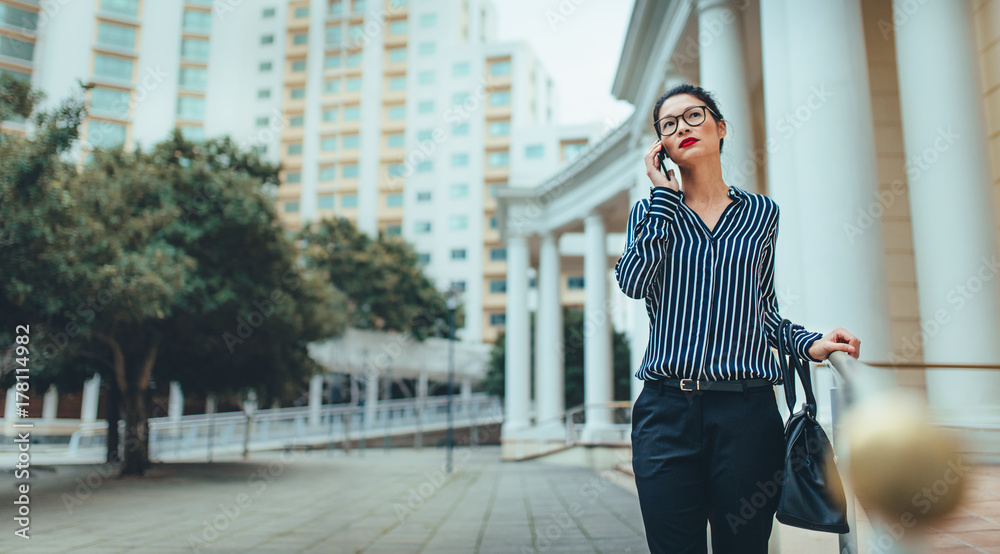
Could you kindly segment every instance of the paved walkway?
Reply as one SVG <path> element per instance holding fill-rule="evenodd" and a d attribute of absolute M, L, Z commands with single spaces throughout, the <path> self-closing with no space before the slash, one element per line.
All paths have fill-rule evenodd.
<path fill-rule="evenodd" d="M 614 483 L 614 472 L 555 466 L 538 462 L 500 463 L 499 446 L 455 449 L 455 474 L 445 477 L 443 448 L 397 449 L 387 455 L 382 450 L 370 449 L 362 456 L 326 451 L 253 454 L 251 461 L 222 461 L 212 464 L 157 464 L 144 479 L 103 478 L 103 466 L 58 466 L 55 473 L 37 470 L 31 487 L 31 541 L 15 538 L 9 522 L 1 526 L 0 552 L 159 552 L 184 551 L 276 553 L 297 552 L 433 553 L 554 552 L 647 552 L 637 499 L 629 490 Z M 12 475 L 6 473 L 0 501 L 6 507 L 13 506 Z"/>

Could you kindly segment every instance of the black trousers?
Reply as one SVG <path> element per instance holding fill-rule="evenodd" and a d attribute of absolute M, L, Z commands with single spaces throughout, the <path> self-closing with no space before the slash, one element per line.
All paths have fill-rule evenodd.
<path fill-rule="evenodd" d="M 669 386 L 658 387 L 648 381 L 632 408 L 632 461 L 648 545 L 653 554 L 707 553 L 706 520 L 711 524 L 713 554 L 766 554 L 774 516 L 782 484 L 780 479 L 784 458 L 784 426 L 772 387 L 750 388 L 743 392 L 713 391 L 685 391 Z"/>

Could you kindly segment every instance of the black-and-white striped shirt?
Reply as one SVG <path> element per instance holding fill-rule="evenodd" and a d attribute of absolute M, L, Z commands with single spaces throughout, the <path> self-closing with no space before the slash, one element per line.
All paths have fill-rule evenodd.
<path fill-rule="evenodd" d="M 776 384 L 782 383 L 780 365 L 769 347 L 776 347 L 776 331 L 783 318 L 779 314 L 773 279 L 775 242 L 778 230 L 779 208 L 774 199 L 729 186 L 731 200 L 711 232 L 701 217 L 682 201 L 683 193 L 664 187 L 651 187 L 650 198 L 637 201 L 629 213 L 626 247 L 614 270 L 621 290 L 630 298 L 644 299 L 651 326 L 649 340 L 643 361 L 635 376 L 640 379 L 683 378 L 706 380 L 765 378 Z M 808 331 L 800 325 L 793 325 L 795 350 L 800 356 L 819 363 L 806 352 L 813 342 L 824 335 Z"/>

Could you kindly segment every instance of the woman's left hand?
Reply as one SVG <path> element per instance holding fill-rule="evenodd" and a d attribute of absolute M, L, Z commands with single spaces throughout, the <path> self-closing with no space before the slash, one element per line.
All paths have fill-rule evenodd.
<path fill-rule="evenodd" d="M 808 350 L 808 353 L 813 359 L 824 360 L 834 351 L 844 351 L 856 359 L 859 357 L 860 347 L 860 340 L 852 334 L 842 328 L 836 328 L 821 338 L 814 341 Z"/>

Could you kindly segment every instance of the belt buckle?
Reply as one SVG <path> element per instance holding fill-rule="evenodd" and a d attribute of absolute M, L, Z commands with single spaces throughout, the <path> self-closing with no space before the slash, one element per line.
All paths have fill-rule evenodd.
<path fill-rule="evenodd" d="M 685 378 L 680 380 L 680 389 L 683 391 L 690 392 L 696 390 L 695 388 L 685 388 L 685 380 L 689 383 L 695 380 Z M 700 390 L 700 382 L 695 381 L 697 390 Z"/>

